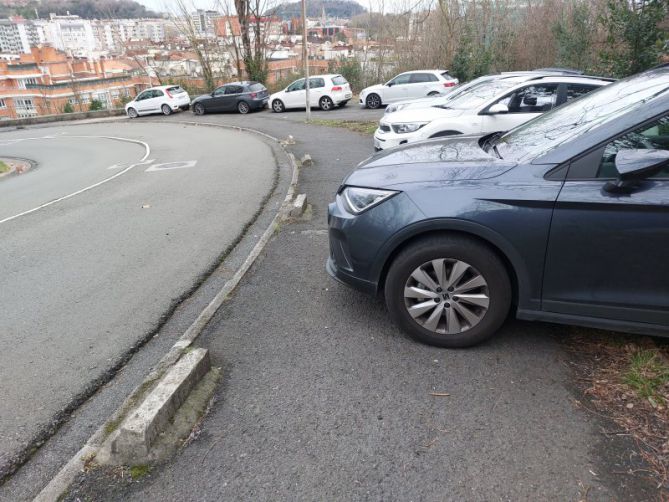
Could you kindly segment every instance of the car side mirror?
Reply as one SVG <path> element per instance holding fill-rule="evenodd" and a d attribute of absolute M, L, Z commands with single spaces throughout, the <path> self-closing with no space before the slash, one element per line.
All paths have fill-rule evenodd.
<path fill-rule="evenodd" d="M 386 86 L 391 87 L 395 84 L 392 82 L 388 82 L 386 85 Z"/>
<path fill-rule="evenodd" d="M 501 103 L 497 103 L 493 105 L 488 109 L 488 114 L 505 114 L 509 112 L 509 110 L 508 106 Z"/>
<path fill-rule="evenodd" d="M 665 150 L 649 149 L 622 149 L 617 152 L 615 160 L 615 167 L 618 172 L 618 176 L 617 180 L 608 182 L 604 187 L 606 191 L 613 193 L 622 193 L 629 192 L 636 182 L 643 180 L 656 174 L 669 165 L 669 151 Z"/>

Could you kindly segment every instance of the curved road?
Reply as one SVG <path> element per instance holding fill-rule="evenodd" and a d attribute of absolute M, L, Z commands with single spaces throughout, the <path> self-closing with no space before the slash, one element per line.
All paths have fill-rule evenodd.
<path fill-rule="evenodd" d="M 269 146 L 250 134 L 214 128 L 169 124 L 113 122 L 102 124 L 43 128 L 0 133 L 0 155 L 31 159 L 38 165 L 28 173 L 0 178 L 0 379 L 3 383 L 0 404 L 0 474 L 13 458 L 71 402 L 118 362 L 122 355 L 148 335 L 174 301 L 196 284 L 200 275 L 217 262 L 222 251 L 236 239 L 273 186 L 276 164 Z"/>

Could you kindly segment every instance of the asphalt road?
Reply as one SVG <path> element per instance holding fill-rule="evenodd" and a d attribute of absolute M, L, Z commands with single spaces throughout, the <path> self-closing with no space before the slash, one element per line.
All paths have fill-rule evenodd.
<path fill-rule="evenodd" d="M 348 500 L 651 500 L 655 493 L 646 483 L 617 474 L 628 469 L 631 449 L 625 438 L 602 435 L 601 430 L 613 427 L 574 405 L 573 379 L 559 340 L 570 328 L 509 321 L 494 339 L 480 347 L 464 350 L 436 349 L 410 341 L 389 320 L 382 302 L 347 289 L 329 278 L 324 269 L 327 250 L 326 210 L 338 185 L 352 167 L 371 153 L 371 138 L 341 129 L 308 126 L 302 123 L 303 114 L 220 115 L 197 118 L 180 114 L 166 121 L 195 120 L 255 127 L 281 138 L 294 135 L 296 155 L 310 153 L 316 164 L 301 171 L 300 186 L 312 205 L 309 217 L 284 226 L 230 300 L 219 312 L 199 342 L 211 350 L 213 363 L 223 367 L 224 378 L 211 411 L 200 426 L 200 436 L 168 463 L 158 467 L 137 483 L 95 471 L 75 484 L 67 500 Z"/>
<path fill-rule="evenodd" d="M 0 377 L 2 388 L 0 404 L 0 472 L 12 463 L 19 453 L 56 420 L 62 411 L 95 388 L 126 353 L 149 336 L 176 300 L 198 283 L 201 275 L 218 263 L 221 253 L 236 240 L 273 187 L 277 164 L 268 144 L 249 134 L 215 128 L 124 121 L 93 125 L 38 128 L 0 133 L 0 155 L 31 159 L 37 166 L 25 174 L 0 179 Z"/>

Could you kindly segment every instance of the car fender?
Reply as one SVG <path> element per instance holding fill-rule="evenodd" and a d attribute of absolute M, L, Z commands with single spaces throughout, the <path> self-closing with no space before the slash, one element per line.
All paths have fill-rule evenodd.
<path fill-rule="evenodd" d="M 385 280 L 385 276 L 393 257 L 409 242 L 424 235 L 441 232 L 454 232 L 468 235 L 483 241 L 496 250 L 511 268 L 510 272 L 515 276 L 510 278 L 517 285 L 517 300 L 519 305 L 528 308 L 539 309 L 540 298 L 536 298 L 536 303 L 530 301 L 529 295 L 530 275 L 519 251 L 502 235 L 488 227 L 472 221 L 453 218 L 435 218 L 425 220 L 406 226 L 389 238 L 380 249 L 374 260 L 374 264 L 369 278 L 375 282 L 380 291 Z"/>

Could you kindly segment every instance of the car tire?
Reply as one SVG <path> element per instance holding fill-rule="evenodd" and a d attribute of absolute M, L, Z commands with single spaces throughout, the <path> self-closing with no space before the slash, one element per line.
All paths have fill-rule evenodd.
<path fill-rule="evenodd" d="M 250 106 L 244 101 L 240 101 L 237 106 L 237 109 L 240 114 L 248 114 L 250 111 Z"/>
<path fill-rule="evenodd" d="M 381 106 L 382 102 L 382 101 L 379 95 L 375 93 L 372 93 L 366 97 L 365 104 L 367 108 L 372 109 L 377 109 Z"/>
<path fill-rule="evenodd" d="M 386 303 L 390 316 L 409 336 L 420 342 L 440 347 L 455 348 L 468 347 L 479 343 L 494 335 L 507 317 L 511 302 L 511 284 L 505 265 L 495 252 L 477 240 L 458 236 L 440 235 L 418 240 L 401 251 L 392 262 L 387 274 L 384 291 Z M 440 272 L 442 280 L 435 279 Z M 422 284 L 417 278 L 427 281 Z"/>
<path fill-rule="evenodd" d="M 172 109 L 169 105 L 165 104 L 164 103 L 161 107 L 161 113 L 162 111 L 163 115 L 168 116 L 172 114 Z"/>
<path fill-rule="evenodd" d="M 323 96 L 319 101 L 319 106 L 321 110 L 326 111 L 331 111 L 334 107 L 334 103 L 331 98 L 327 96 Z"/>
<path fill-rule="evenodd" d="M 284 103 L 280 100 L 276 99 L 272 101 L 271 107 L 273 112 L 277 113 L 281 113 L 285 111 L 285 107 Z"/>
<path fill-rule="evenodd" d="M 196 103 L 193 107 L 193 113 L 196 115 L 200 116 L 205 114 L 205 109 L 203 105 L 199 103 Z"/>
<path fill-rule="evenodd" d="M 132 119 L 137 118 L 139 115 L 135 108 L 130 107 L 129 109 L 128 107 L 127 113 L 128 117 Z"/>

